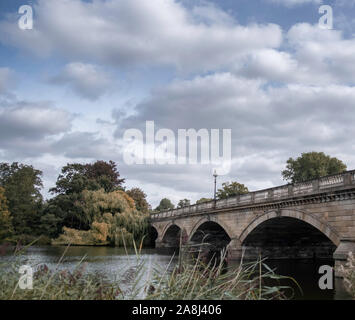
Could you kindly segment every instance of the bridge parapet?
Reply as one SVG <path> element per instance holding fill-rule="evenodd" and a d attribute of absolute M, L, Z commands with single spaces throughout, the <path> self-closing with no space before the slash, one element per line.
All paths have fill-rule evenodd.
<path fill-rule="evenodd" d="M 251 204 L 256 204 L 269 201 L 275 201 L 293 197 L 305 196 L 329 191 L 330 189 L 339 188 L 350 186 L 355 186 L 355 170 L 351 170 L 340 174 L 331 175 L 300 183 L 283 185 L 278 187 L 270 188 L 257 191 L 224 199 L 202 203 L 158 213 L 152 215 L 150 219 L 156 220 L 178 216 L 197 213 L 229 207 L 243 206 Z"/>

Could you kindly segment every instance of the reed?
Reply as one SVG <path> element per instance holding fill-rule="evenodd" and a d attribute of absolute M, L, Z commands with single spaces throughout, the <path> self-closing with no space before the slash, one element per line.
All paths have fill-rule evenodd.
<path fill-rule="evenodd" d="M 227 259 L 226 255 L 226 251 L 222 251 L 219 256 L 215 256 L 211 259 L 206 261 L 200 251 L 197 258 L 187 258 L 186 252 L 182 254 L 180 253 L 183 257 L 177 265 L 171 268 L 169 264 L 164 271 L 155 269 L 155 277 L 150 285 L 149 292 L 146 299 L 171 300 L 259 300 L 282 299 L 292 298 L 293 292 L 291 287 L 278 285 L 280 280 L 287 279 L 293 279 L 289 277 L 280 276 L 267 266 L 264 259 L 259 258 L 258 261 L 245 263 L 242 261 L 238 266 L 228 268 L 225 264 Z M 291 291 L 291 296 L 286 296 L 285 291 Z M 267 285 L 273 281 L 274 285 Z"/>
<path fill-rule="evenodd" d="M 338 270 L 343 279 L 345 287 L 348 293 L 355 299 L 355 258 L 353 253 L 349 252 L 346 264 L 339 267 Z"/>
<path fill-rule="evenodd" d="M 97 272 L 87 272 L 85 256 L 72 271 L 64 269 L 62 265 L 66 250 L 55 267 L 51 270 L 45 265 L 34 266 L 33 290 L 23 290 L 19 288 L 18 282 L 20 274 L 18 272 L 20 265 L 24 263 L 22 253 L 27 247 L 14 251 L 13 260 L 0 263 L 0 301 L 9 299 L 22 300 L 42 299 L 47 300 L 83 300 L 152 299 L 167 300 L 186 299 L 190 300 L 199 299 L 217 300 L 226 299 L 246 300 L 261 299 L 284 299 L 289 298 L 282 292 L 290 287 L 275 285 L 267 285 L 268 280 L 277 281 L 284 278 L 275 274 L 266 264 L 264 260 L 260 259 L 254 263 L 241 263 L 238 267 L 229 269 L 225 267 L 226 252 L 222 252 L 219 258 L 214 257 L 206 263 L 201 254 L 193 258 L 182 249 L 180 262 L 174 266 L 172 257 L 168 266 L 163 271 L 159 266 L 155 266 L 141 258 L 142 242 L 139 246 L 133 242 L 136 254 L 134 260 L 130 259 L 114 281 L 105 274 Z"/>

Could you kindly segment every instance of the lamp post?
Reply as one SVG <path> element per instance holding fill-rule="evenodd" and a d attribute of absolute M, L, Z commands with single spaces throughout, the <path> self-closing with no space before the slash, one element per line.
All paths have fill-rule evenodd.
<path fill-rule="evenodd" d="M 214 180 L 214 200 L 216 203 L 216 180 L 218 175 L 217 174 L 216 170 L 215 169 L 213 174 Z"/>

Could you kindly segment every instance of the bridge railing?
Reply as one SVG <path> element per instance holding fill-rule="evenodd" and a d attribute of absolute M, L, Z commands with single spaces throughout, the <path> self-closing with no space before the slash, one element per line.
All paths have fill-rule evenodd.
<path fill-rule="evenodd" d="M 221 208 L 238 206 L 269 201 L 279 200 L 294 196 L 300 196 L 324 191 L 325 190 L 338 187 L 355 185 L 355 170 L 351 170 L 340 174 L 331 175 L 300 183 L 293 184 L 289 184 L 267 189 L 265 189 L 245 194 L 218 200 L 216 202 L 212 201 L 171 210 L 150 215 L 152 219 L 159 219 L 207 211 Z"/>
<path fill-rule="evenodd" d="M 293 186 L 293 195 L 299 195 L 303 194 L 312 193 L 314 190 L 313 184 L 311 180 L 310 182 L 306 182 L 297 184 Z"/>

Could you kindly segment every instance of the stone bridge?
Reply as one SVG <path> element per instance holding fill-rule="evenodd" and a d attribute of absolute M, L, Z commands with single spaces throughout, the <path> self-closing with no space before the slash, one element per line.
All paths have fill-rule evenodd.
<path fill-rule="evenodd" d="M 229 198 L 190 206 L 159 213 L 152 215 L 151 220 L 152 227 L 156 230 L 156 248 L 163 248 L 178 249 L 180 242 L 207 242 L 221 248 L 225 246 L 231 259 L 252 258 L 260 254 L 272 258 L 334 258 L 336 265 L 344 261 L 349 251 L 355 252 L 355 170 L 340 174 L 328 176 L 301 183 L 284 185 Z"/>

